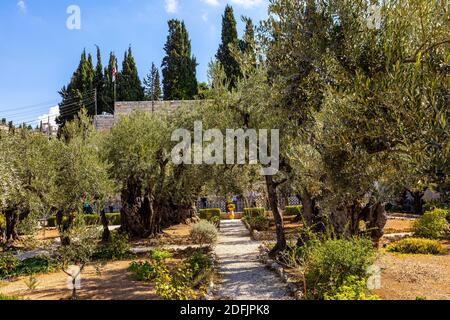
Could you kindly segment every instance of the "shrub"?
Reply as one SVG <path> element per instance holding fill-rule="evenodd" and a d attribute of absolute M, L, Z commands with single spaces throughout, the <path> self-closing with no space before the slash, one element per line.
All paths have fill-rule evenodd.
<path fill-rule="evenodd" d="M 248 218 L 254 218 L 260 216 L 264 216 L 266 211 L 264 208 L 245 208 L 244 211 L 244 216 Z"/>
<path fill-rule="evenodd" d="M 52 258 L 48 256 L 43 255 L 41 256 L 28 259 L 21 262 L 14 273 L 18 276 L 21 275 L 33 275 L 41 273 L 50 273 L 55 271 L 59 268 L 60 264 L 57 260 Z"/>
<path fill-rule="evenodd" d="M 88 225 L 100 225 L 101 223 L 101 219 L 100 215 L 94 214 L 90 214 L 92 215 L 82 215 L 85 223 Z M 106 215 L 109 225 L 120 225 L 121 223 L 121 217 L 120 213 L 108 213 Z M 52 228 L 57 227 L 56 218 L 57 217 L 51 217 L 47 219 L 47 226 Z M 67 221 L 67 217 L 63 217 L 63 221 Z"/>
<path fill-rule="evenodd" d="M 369 275 L 367 273 L 368 267 L 374 263 L 376 253 L 371 240 L 360 238 L 355 238 L 350 240 L 328 240 L 322 241 L 314 240 L 306 243 L 306 246 L 299 252 L 301 264 L 304 271 L 304 279 L 308 298 L 321 300 L 325 298 L 325 294 L 334 294 L 337 288 L 341 288 L 351 275 L 360 280 L 367 279 Z"/>
<path fill-rule="evenodd" d="M 105 215 L 108 221 L 109 225 L 116 226 L 121 225 L 121 214 L 119 213 L 109 213 Z"/>
<path fill-rule="evenodd" d="M 84 223 L 85 221 L 86 225 L 94 226 L 95 225 L 99 225 L 101 221 L 101 220 L 100 216 L 96 214 L 93 214 L 89 215 L 83 215 Z"/>
<path fill-rule="evenodd" d="M 152 251 L 150 255 L 151 259 L 156 261 L 161 262 L 167 260 L 167 259 L 172 258 L 173 254 L 165 250 L 161 250 L 157 249 L 157 250 Z"/>
<path fill-rule="evenodd" d="M 105 245 L 100 246 L 95 253 L 94 257 L 98 259 L 111 260 L 118 260 L 126 258 L 130 256 L 131 252 L 129 243 L 129 239 L 127 235 L 119 232 L 112 232 L 111 235 L 110 242 Z"/>
<path fill-rule="evenodd" d="M 0 301 L 12 301 L 23 300 L 19 297 L 13 296 L 10 296 L 4 295 L 0 293 Z"/>
<path fill-rule="evenodd" d="M 303 206 L 301 205 L 297 205 L 299 206 L 288 206 L 285 208 L 284 215 L 287 216 L 299 216 L 302 214 Z"/>
<path fill-rule="evenodd" d="M 324 298 L 326 300 L 349 300 L 353 301 L 360 300 L 380 300 L 377 296 L 370 294 L 367 288 L 367 279 L 360 279 L 355 276 L 348 276 L 344 281 L 342 285 L 334 290 L 334 292 L 330 293 L 325 293 Z"/>
<path fill-rule="evenodd" d="M 212 244 L 216 243 L 218 236 L 218 231 L 216 227 L 211 223 L 205 220 L 201 220 L 200 222 L 194 225 L 191 231 L 190 236 L 194 243 L 202 245 L 205 244 Z"/>
<path fill-rule="evenodd" d="M 175 300 L 179 301 L 184 300 L 192 300 L 196 298 L 195 292 L 192 289 L 190 284 L 193 278 L 192 271 L 184 265 L 181 265 L 176 268 L 174 272 L 171 273 L 167 268 L 160 272 L 156 278 L 155 283 L 156 292 L 159 297 L 164 300 Z"/>
<path fill-rule="evenodd" d="M 446 250 L 440 242 L 435 240 L 425 239 L 411 238 L 407 238 L 393 243 L 388 246 L 387 250 L 394 253 L 415 254 L 434 254 L 432 255 L 442 254 L 446 253 Z"/>
<path fill-rule="evenodd" d="M 131 263 L 128 269 L 133 274 L 135 279 L 139 281 L 151 281 L 156 279 L 159 275 L 164 274 L 168 271 L 166 265 L 161 261 L 153 260 L 155 261 L 135 262 Z"/>
<path fill-rule="evenodd" d="M 247 217 L 246 220 L 250 226 L 252 230 L 261 231 L 265 231 L 269 230 L 270 226 L 270 221 L 267 217 L 263 216 L 259 216 L 255 217 Z"/>
<path fill-rule="evenodd" d="M 214 209 L 203 209 L 199 210 L 200 217 L 201 219 L 210 221 L 211 219 L 215 217 L 220 219 L 222 213 L 221 209 L 217 208 L 212 208 Z"/>
<path fill-rule="evenodd" d="M 206 254 L 199 250 L 196 250 L 185 262 L 186 266 L 188 267 L 192 274 L 192 285 L 195 287 L 210 275 L 213 267 L 213 263 L 209 255 Z"/>
<path fill-rule="evenodd" d="M 414 235 L 421 238 L 436 239 L 441 239 L 445 237 L 449 231 L 449 226 L 447 220 L 447 211 L 443 209 L 436 209 L 426 213 L 419 219 L 414 223 L 413 229 Z"/>
<path fill-rule="evenodd" d="M 16 257 L 9 253 L 5 253 L 0 255 L 0 279 L 5 279 L 14 275 L 18 266 L 19 266 L 20 262 Z"/>

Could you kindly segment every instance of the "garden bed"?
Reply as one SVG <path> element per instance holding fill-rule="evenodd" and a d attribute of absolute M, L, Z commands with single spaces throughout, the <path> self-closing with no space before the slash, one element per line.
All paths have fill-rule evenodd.
<path fill-rule="evenodd" d="M 429 300 L 450 300 L 450 254 L 440 255 L 408 255 L 400 254 L 384 253 L 380 256 L 378 264 L 382 269 L 382 288 L 373 292 L 384 300 L 413 300 L 425 298 Z M 447 241 L 442 241 L 445 247 L 450 249 L 450 243 Z"/>
<path fill-rule="evenodd" d="M 156 293 L 155 287 L 153 282 L 137 281 L 132 273 L 128 270 L 132 262 L 148 261 L 147 255 L 142 255 L 133 259 L 129 259 L 121 261 L 108 262 L 98 268 L 97 265 L 91 264 L 86 267 L 81 277 L 81 287 L 78 291 L 78 300 L 161 300 Z M 35 275 L 37 285 L 34 290 L 30 290 L 26 283 L 29 277 L 20 277 L 8 280 L 0 281 L 0 294 L 7 296 L 17 297 L 22 299 L 37 300 L 68 300 L 71 296 L 71 292 L 67 286 L 68 276 L 60 270 L 52 273 Z M 173 257 L 167 260 L 167 264 L 170 268 L 174 268 L 185 259 L 191 256 L 194 249 L 173 251 Z"/>

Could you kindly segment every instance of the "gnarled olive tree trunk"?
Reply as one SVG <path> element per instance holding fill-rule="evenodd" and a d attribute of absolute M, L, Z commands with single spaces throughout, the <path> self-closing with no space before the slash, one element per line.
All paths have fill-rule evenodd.
<path fill-rule="evenodd" d="M 196 216 L 196 211 L 194 205 L 179 205 L 174 203 L 169 195 L 160 195 L 156 197 L 152 196 L 153 191 L 150 189 L 143 190 L 138 184 L 129 183 L 127 188 L 122 191 L 121 230 L 126 233 L 135 238 L 146 238 L 155 236 L 161 233 L 163 228 L 174 224 L 185 223 Z"/>
<path fill-rule="evenodd" d="M 278 199 L 277 190 L 278 184 L 274 181 L 273 176 L 266 176 L 266 182 L 268 193 L 269 204 L 272 211 L 275 222 L 276 228 L 277 239 L 277 243 L 270 253 L 271 256 L 274 257 L 287 248 L 287 243 L 284 228 L 284 223 L 282 214 L 278 204 Z"/>
<path fill-rule="evenodd" d="M 360 223 L 364 222 L 371 237 L 375 244 L 378 245 L 380 240 L 384 234 L 384 228 L 387 222 L 387 216 L 384 205 L 380 202 L 372 203 L 363 206 L 358 203 L 348 206 L 344 206 L 331 213 L 329 219 L 334 231 L 337 236 L 347 238 L 352 236 L 362 234 Z"/>
<path fill-rule="evenodd" d="M 4 213 L 6 222 L 5 239 L 7 243 L 8 242 L 13 241 L 18 239 L 18 235 L 16 229 L 17 226 L 19 222 L 19 214 L 16 210 L 8 208 L 9 209 L 6 209 Z"/>

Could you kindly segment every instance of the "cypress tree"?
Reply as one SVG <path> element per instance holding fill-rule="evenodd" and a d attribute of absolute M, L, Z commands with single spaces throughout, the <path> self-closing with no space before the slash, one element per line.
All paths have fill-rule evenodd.
<path fill-rule="evenodd" d="M 114 112 L 114 92 L 113 73 L 113 69 L 117 73 L 118 69 L 118 65 L 116 56 L 112 51 L 110 54 L 108 66 L 105 68 L 104 72 L 105 90 L 105 94 L 103 95 L 103 99 L 106 112 L 113 114 Z M 117 79 L 117 74 L 115 78 Z"/>
<path fill-rule="evenodd" d="M 88 110 L 88 114 L 93 115 L 94 111 L 94 92 L 93 94 L 95 72 L 92 61 L 92 55 L 86 55 L 86 51 L 83 50 L 79 64 L 71 79 L 70 83 L 62 88 L 59 93 L 62 97 L 62 101 L 59 106 L 60 108 L 60 115 L 56 121 L 62 126 L 68 121 L 72 120 L 77 113 L 84 107 Z"/>
<path fill-rule="evenodd" d="M 142 101 L 144 98 L 144 89 L 142 85 L 141 81 L 139 77 L 137 67 L 130 47 L 126 53 L 125 53 L 122 67 L 122 71 L 118 74 L 117 81 L 117 97 L 118 101 Z"/>
<path fill-rule="evenodd" d="M 230 83 L 230 88 L 235 88 L 238 78 L 242 75 L 238 61 L 233 57 L 232 50 L 239 50 L 239 42 L 236 23 L 232 6 L 227 5 L 224 14 L 222 18 L 222 41 L 219 47 L 216 57 L 223 67 L 228 80 Z"/>
<path fill-rule="evenodd" d="M 197 63 L 191 52 L 191 43 L 184 23 L 177 20 L 171 20 L 168 22 L 169 28 L 169 34 L 164 48 L 166 55 L 163 60 L 162 66 L 164 99 L 167 100 L 187 100 L 194 99 L 198 92 L 196 73 Z"/>
<path fill-rule="evenodd" d="M 255 34 L 254 27 L 253 23 L 251 19 L 246 17 L 242 18 L 245 23 L 245 31 L 243 39 L 240 42 L 240 46 L 241 52 L 245 55 L 248 60 L 249 63 L 252 68 L 256 68 L 257 61 L 255 49 Z"/>
<path fill-rule="evenodd" d="M 149 74 L 146 77 L 143 82 L 144 82 L 145 92 L 145 99 L 148 101 L 159 101 L 161 98 L 161 87 L 159 71 L 155 65 L 156 64 L 152 63 L 151 69 Z"/>
<path fill-rule="evenodd" d="M 103 72 L 103 69 L 100 49 L 97 45 L 97 63 L 95 71 L 94 82 L 94 87 L 97 91 L 97 113 L 100 114 L 107 111 L 108 110 L 107 105 L 105 99 L 105 76 Z"/>

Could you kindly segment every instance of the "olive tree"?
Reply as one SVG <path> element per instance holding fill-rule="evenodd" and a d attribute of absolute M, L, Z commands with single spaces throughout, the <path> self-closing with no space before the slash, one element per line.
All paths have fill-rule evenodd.
<path fill-rule="evenodd" d="M 171 224 L 182 223 L 196 215 L 195 204 L 201 191 L 202 181 L 202 168 L 183 164 L 177 166 L 172 163 L 171 152 L 176 143 L 171 141 L 172 133 L 175 129 L 182 128 L 193 131 L 193 118 L 195 113 L 184 112 L 180 110 L 169 113 L 161 112 L 156 114 L 136 113 L 126 117 L 122 117 L 105 140 L 105 155 L 112 165 L 111 174 L 120 188 L 122 204 L 121 214 L 122 230 L 132 236 L 144 238 L 154 236 L 160 233 L 163 227 Z"/>
<path fill-rule="evenodd" d="M 103 160 L 100 154 L 102 140 L 100 135 L 95 130 L 90 120 L 85 111 L 83 111 L 71 122 L 66 124 L 64 128 L 64 139 L 58 140 L 53 152 L 53 163 L 55 163 L 55 189 L 52 195 L 53 202 L 53 206 L 57 211 L 57 217 L 62 235 L 63 244 L 70 244 L 70 234 L 66 234 L 70 229 L 73 222 L 77 214 L 82 212 L 83 204 L 87 198 L 92 200 L 92 204 L 96 206 L 98 210 L 102 210 L 108 198 L 114 191 L 113 181 L 109 177 L 110 164 Z"/>

